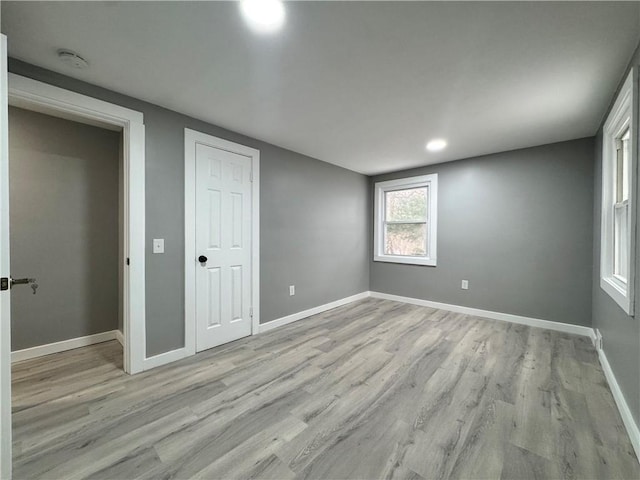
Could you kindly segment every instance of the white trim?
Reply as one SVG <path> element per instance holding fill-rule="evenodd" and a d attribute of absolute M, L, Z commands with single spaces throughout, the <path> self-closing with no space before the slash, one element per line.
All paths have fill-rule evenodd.
<path fill-rule="evenodd" d="M 123 126 L 123 120 L 133 123 L 144 123 L 143 114 L 127 108 L 90 97 L 14 74 L 9 72 L 10 95 L 12 98 L 9 104 L 22 108 L 59 117 L 64 113 L 68 114 L 70 119 L 75 121 L 80 117 L 99 126 L 105 126 L 114 125 Z"/>
<path fill-rule="evenodd" d="M 196 324 L 195 320 L 196 310 L 196 290 L 195 267 L 191 264 L 196 255 L 195 242 L 195 204 L 196 186 L 195 175 L 196 167 L 195 163 L 196 147 L 195 140 L 191 138 L 191 132 L 185 129 L 184 159 L 185 169 L 184 179 L 185 183 L 184 191 L 185 197 L 185 227 L 184 231 L 185 239 L 185 310 L 184 329 L 185 333 L 184 346 L 187 355 L 194 355 L 196 351 Z"/>
<path fill-rule="evenodd" d="M 274 329 L 303 319 L 350 303 L 366 298 L 370 297 L 370 292 L 366 291 L 352 296 L 343 298 L 329 303 L 306 310 L 283 317 L 259 325 L 258 330 L 260 334 Z"/>
<path fill-rule="evenodd" d="M 118 330 L 109 331 L 75 338 L 15 351 L 11 353 L 11 361 L 12 363 L 66 351 L 74 349 L 117 339 Z"/>
<path fill-rule="evenodd" d="M 116 341 L 117 340 L 124 348 L 124 340 L 123 333 L 119 330 L 115 330 Z"/>
<path fill-rule="evenodd" d="M 188 356 L 185 347 L 176 349 L 153 356 L 145 358 L 144 363 L 144 371 L 154 368 L 170 363 L 180 360 Z"/>
<path fill-rule="evenodd" d="M 637 156 L 637 131 L 636 127 L 637 117 L 634 104 L 637 97 L 637 75 L 634 67 L 627 77 L 619 93 L 603 127 L 602 158 L 602 189 L 600 213 L 601 219 L 600 286 L 629 316 L 634 314 L 636 222 Z M 616 161 L 616 140 L 628 127 L 630 132 L 629 187 L 629 219 L 627 243 L 627 262 L 628 282 L 621 281 L 613 272 L 614 230 L 614 176 Z"/>
<path fill-rule="evenodd" d="M 370 297 L 389 300 L 423 306 L 460 313 L 529 326 L 568 333 L 582 336 L 586 336 L 593 339 L 595 334 L 592 328 L 588 327 L 528 317 L 505 313 L 497 312 L 462 306 L 448 304 L 425 300 L 377 292 L 371 292 Z"/>
<path fill-rule="evenodd" d="M 605 353 L 602 349 L 598 349 L 598 355 L 605 376 L 608 382 L 615 401 L 635 452 L 637 458 L 640 458 L 640 431 L 634 419 L 626 400 L 609 363 Z"/>
<path fill-rule="evenodd" d="M 142 372 L 146 349 L 145 328 L 145 129 L 143 123 L 143 114 L 123 107 L 13 74 L 9 74 L 9 100 L 12 105 L 94 125 L 113 126 L 123 130 L 123 148 L 125 195 L 124 229 L 125 245 L 125 258 L 130 258 L 130 265 L 124 267 L 123 298 L 124 370 L 130 374 Z"/>
<path fill-rule="evenodd" d="M 145 229 L 146 214 L 145 209 L 145 125 L 132 123 L 124 131 L 124 159 L 125 163 L 124 178 L 126 196 L 124 222 L 126 234 L 125 241 L 125 258 L 129 258 L 129 265 L 124 266 L 125 310 L 123 317 L 123 325 L 125 372 L 133 374 L 143 371 L 143 362 L 146 356 L 146 300 Z"/>
<path fill-rule="evenodd" d="M 374 261 L 431 266 L 437 266 L 437 237 L 438 173 L 397 179 L 374 183 Z M 385 193 L 389 191 L 414 188 L 427 187 L 428 191 L 428 207 L 426 223 L 427 227 L 427 233 L 426 246 L 427 256 L 409 256 L 389 255 L 384 252 L 384 228 L 386 207 L 385 202 Z"/>
<path fill-rule="evenodd" d="M 7 479 L 11 478 L 12 444 L 11 399 L 10 330 L 10 290 L 0 291 L 0 478 Z M 8 116 L 7 39 L 5 35 L 0 34 L 0 276 L 9 278 L 10 274 L 9 234 L 8 143 Z"/>
<path fill-rule="evenodd" d="M 502 321 L 573 334 L 589 337 L 595 343 L 596 335 L 593 328 L 582 326 L 510 314 L 485 310 L 469 307 L 448 304 L 426 300 L 371 291 L 361 293 L 319 306 L 270 321 L 259 325 L 259 333 L 265 332 L 334 308 L 369 297 L 423 306 Z"/>
<path fill-rule="evenodd" d="M 252 166 L 252 258 L 252 304 L 252 335 L 256 335 L 259 331 L 260 319 L 260 150 L 254 150 L 256 156 L 253 157 Z"/>
<path fill-rule="evenodd" d="M 184 160 L 185 168 L 185 328 L 185 356 L 195 355 L 196 351 L 196 289 L 195 279 L 197 262 L 196 258 L 195 231 L 196 220 L 195 215 L 196 203 L 195 199 L 196 147 L 198 143 L 246 156 L 252 158 L 252 314 L 252 335 L 257 334 L 259 329 L 260 309 L 260 189 L 260 151 L 249 147 L 206 134 L 185 128 Z"/>

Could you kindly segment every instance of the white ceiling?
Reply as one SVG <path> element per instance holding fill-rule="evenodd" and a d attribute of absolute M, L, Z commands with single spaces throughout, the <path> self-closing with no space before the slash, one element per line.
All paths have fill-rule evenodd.
<path fill-rule="evenodd" d="M 280 34 L 257 36 L 244 26 L 237 3 L 217 2 L 2 2 L 2 32 L 8 35 L 10 56 L 205 120 L 211 123 L 363 173 L 371 174 L 594 135 L 640 36 L 640 3 L 462 2 L 287 2 L 287 22 Z M 91 63 L 87 70 L 74 70 L 57 61 L 56 50 L 62 47 L 75 50 Z M 430 153 L 423 148 L 427 139 L 445 137 L 450 146 L 442 152 Z"/>

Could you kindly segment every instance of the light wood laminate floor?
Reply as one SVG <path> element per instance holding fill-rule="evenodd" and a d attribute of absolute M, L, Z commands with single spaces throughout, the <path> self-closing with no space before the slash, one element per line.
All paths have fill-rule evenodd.
<path fill-rule="evenodd" d="M 113 341 L 13 365 L 14 478 L 63 479 L 267 478 L 366 479 L 390 478 L 421 479 L 462 478 L 475 479 L 574 478 L 585 479 L 640 478 L 640 468 L 589 338 L 581 337 L 384 300 L 366 299 L 266 333 L 213 349 L 173 364 L 131 377 L 122 373 L 120 345 Z"/>

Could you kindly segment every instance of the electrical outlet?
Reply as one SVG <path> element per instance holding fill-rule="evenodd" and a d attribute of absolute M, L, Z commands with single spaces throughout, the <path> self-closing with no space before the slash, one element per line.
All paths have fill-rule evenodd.
<path fill-rule="evenodd" d="M 461 283 L 461 289 L 466 290 L 470 289 L 469 288 L 469 281 L 467 280 L 462 280 Z"/>
<path fill-rule="evenodd" d="M 289 294 L 290 296 L 294 296 L 295 294 L 295 285 L 290 285 L 289 288 Z"/>

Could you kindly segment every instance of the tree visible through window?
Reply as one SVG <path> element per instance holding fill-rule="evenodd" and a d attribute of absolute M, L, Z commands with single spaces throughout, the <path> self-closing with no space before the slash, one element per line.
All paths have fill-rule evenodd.
<path fill-rule="evenodd" d="M 427 213 L 428 191 L 427 187 L 408 189 L 385 192 L 385 254 L 393 255 L 425 256 L 427 252 Z"/>
<path fill-rule="evenodd" d="M 401 263 L 436 266 L 437 174 L 419 176 L 375 183 L 375 215 L 374 260 Z"/>

